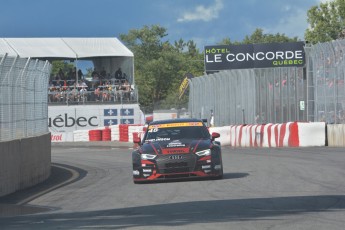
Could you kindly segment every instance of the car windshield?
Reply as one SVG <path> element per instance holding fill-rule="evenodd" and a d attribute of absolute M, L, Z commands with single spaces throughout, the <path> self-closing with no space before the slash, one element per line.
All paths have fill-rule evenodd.
<path fill-rule="evenodd" d="M 207 129 L 201 122 L 188 122 L 184 123 L 172 123 L 166 124 L 150 125 L 146 134 L 145 141 L 167 141 L 171 140 L 190 139 L 209 139 L 210 137 L 209 131 Z"/>

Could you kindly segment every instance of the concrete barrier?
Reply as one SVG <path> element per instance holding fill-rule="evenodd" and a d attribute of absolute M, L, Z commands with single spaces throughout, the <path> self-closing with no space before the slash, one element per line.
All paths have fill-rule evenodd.
<path fill-rule="evenodd" d="M 228 126 L 230 133 L 220 130 L 221 138 L 223 135 L 227 138 L 224 140 L 220 140 L 221 144 L 237 147 L 296 147 L 319 146 L 325 146 L 325 140 L 326 136 L 325 131 L 325 123 L 323 122 L 308 123 L 298 122 L 287 122 L 289 123 L 277 124 L 247 125 Z"/>
<path fill-rule="evenodd" d="M 333 147 L 345 147 L 345 124 L 333 124 L 331 125 L 327 125 L 327 134 L 328 146 Z"/>
<path fill-rule="evenodd" d="M 51 134 L 49 133 L 37 137 L 33 137 L 3 142 L 0 142 L 0 197 L 35 185 L 45 180 L 50 176 L 51 168 Z"/>
<path fill-rule="evenodd" d="M 243 147 L 297 147 L 320 146 L 325 146 L 327 135 L 325 122 L 286 122 L 288 123 L 276 124 L 259 124 L 235 125 L 209 128 L 210 133 L 217 132 L 221 135 L 217 140 L 224 146 Z M 122 138 L 128 142 L 133 142 L 133 133 L 140 134 L 144 132 L 146 126 L 138 125 L 128 125 L 128 131 L 120 133 L 119 125 L 109 126 L 111 130 L 111 141 L 121 141 Z M 343 146 L 345 143 L 345 126 L 328 126 L 329 130 L 328 134 L 330 143 L 334 143 L 334 146 Z M 89 141 L 87 137 L 81 137 L 81 131 L 75 131 L 74 139 L 80 141 Z"/>

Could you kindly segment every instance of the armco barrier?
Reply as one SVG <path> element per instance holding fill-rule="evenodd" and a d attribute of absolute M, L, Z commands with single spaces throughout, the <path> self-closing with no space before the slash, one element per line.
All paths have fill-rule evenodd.
<path fill-rule="evenodd" d="M 51 134 L 49 133 L 40 136 L 20 139 L 9 141 L 0 142 L 0 196 L 3 196 L 35 185 L 45 180 L 50 176 L 51 162 L 51 141 L 50 143 Z"/>

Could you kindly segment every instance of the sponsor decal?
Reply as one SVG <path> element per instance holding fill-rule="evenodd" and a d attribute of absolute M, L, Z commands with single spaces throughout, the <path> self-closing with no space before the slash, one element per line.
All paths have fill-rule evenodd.
<path fill-rule="evenodd" d="M 67 112 L 63 115 L 59 115 L 54 118 L 49 117 L 48 120 L 48 126 L 49 128 L 54 127 L 62 128 L 63 127 L 71 127 L 75 126 L 75 125 L 80 127 L 93 126 L 98 126 L 98 120 L 96 116 L 86 117 L 82 117 L 84 116 L 73 118 L 75 117 L 68 116 Z"/>
<path fill-rule="evenodd" d="M 267 68 L 276 67 L 285 67 L 296 66 L 301 67 L 305 65 L 305 59 L 304 42 L 291 42 L 287 43 L 273 43 L 257 44 L 235 45 L 226 45 L 206 46 L 204 51 L 205 55 L 205 65 L 206 71 L 215 71 L 231 69 Z"/>
<path fill-rule="evenodd" d="M 168 157 L 170 158 L 168 159 L 175 160 L 179 160 L 184 158 L 180 155 L 173 155 Z"/>
<path fill-rule="evenodd" d="M 151 173 L 153 171 L 150 169 L 143 169 L 143 173 Z"/>
<path fill-rule="evenodd" d="M 204 165 L 203 164 L 202 169 L 210 169 L 211 167 L 211 165 Z"/>
<path fill-rule="evenodd" d="M 166 128 L 176 127 L 180 127 L 197 126 L 203 126 L 203 123 L 201 122 L 184 122 L 182 123 L 175 123 L 163 124 L 151 125 L 147 128 L 149 129 Z"/>
<path fill-rule="evenodd" d="M 168 148 L 183 147 L 185 147 L 185 144 L 182 143 L 178 140 L 174 140 L 176 141 L 170 142 L 167 146 Z"/>
<path fill-rule="evenodd" d="M 51 134 L 51 141 L 56 142 L 62 141 L 62 134 Z"/>
<path fill-rule="evenodd" d="M 220 170 L 222 168 L 221 165 L 215 165 L 214 168 L 216 170 Z"/>
<path fill-rule="evenodd" d="M 177 148 L 171 149 L 173 148 L 166 149 L 162 149 L 162 153 L 165 154 L 170 154 L 185 153 L 189 153 L 189 149 L 188 147 L 186 148 Z"/>

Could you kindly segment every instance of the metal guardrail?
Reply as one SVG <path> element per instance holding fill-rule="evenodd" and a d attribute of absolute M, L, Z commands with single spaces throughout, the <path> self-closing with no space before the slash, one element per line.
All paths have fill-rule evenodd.
<path fill-rule="evenodd" d="M 66 105 L 73 104 L 82 104 L 99 103 L 97 104 L 106 103 L 120 104 L 125 103 L 133 103 L 137 102 L 136 94 L 135 91 L 128 91 L 119 89 L 114 85 L 110 85 L 105 87 L 99 87 L 98 90 L 87 90 L 82 87 L 59 87 L 61 88 L 51 87 L 49 88 L 48 97 L 48 105 L 62 104 Z"/>
<path fill-rule="evenodd" d="M 36 136 L 43 134 L 48 133 L 47 121 L 48 117 L 47 101 L 48 93 L 48 89 L 47 88 L 51 66 L 48 62 L 17 57 L 12 57 L 5 55 L 0 55 L 0 141 L 5 141 Z"/>

